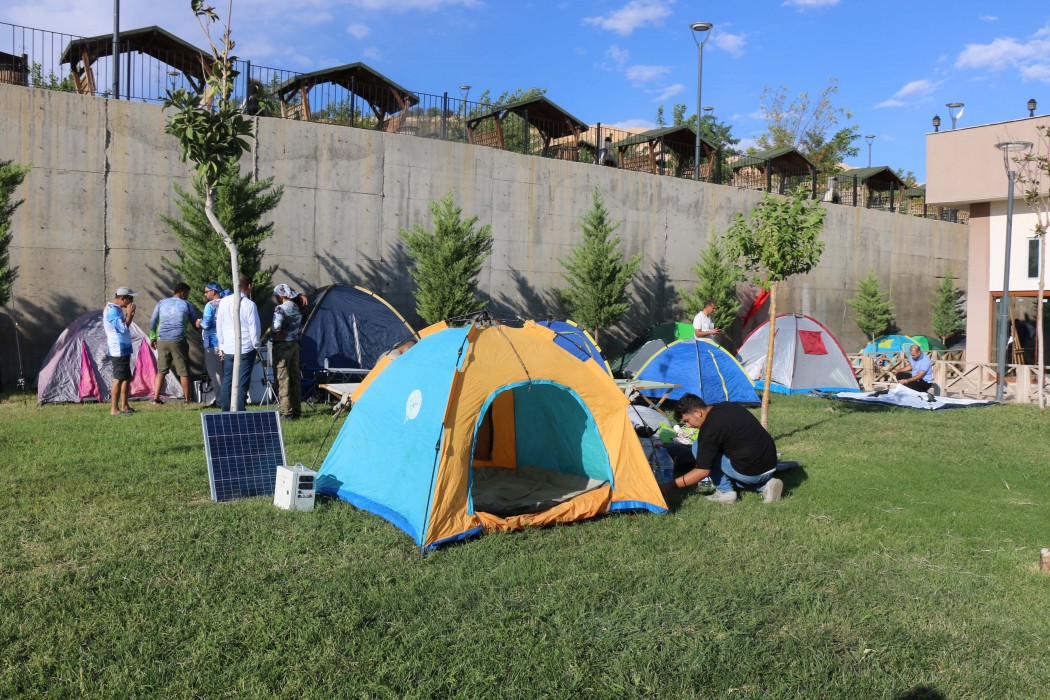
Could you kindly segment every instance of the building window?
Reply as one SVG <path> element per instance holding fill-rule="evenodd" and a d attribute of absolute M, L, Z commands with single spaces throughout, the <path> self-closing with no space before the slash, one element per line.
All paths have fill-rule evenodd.
<path fill-rule="evenodd" d="M 1028 278 L 1036 278 L 1039 276 L 1040 254 L 1040 238 L 1031 238 L 1028 242 Z"/>

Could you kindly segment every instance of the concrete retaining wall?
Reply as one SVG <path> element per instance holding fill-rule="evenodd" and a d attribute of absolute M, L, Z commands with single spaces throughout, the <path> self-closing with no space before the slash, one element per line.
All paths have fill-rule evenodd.
<path fill-rule="evenodd" d="M 653 322 L 685 317 L 675 309 L 675 289 L 690 290 L 695 283 L 693 267 L 708 237 L 726 231 L 735 213 L 750 210 L 762 193 L 583 164 L 523 156 L 483 147 L 327 125 L 260 118 L 256 151 L 245 156 L 242 167 L 285 187 L 284 198 L 275 213 L 276 234 L 266 245 L 266 263 L 280 266 L 275 278 L 308 290 L 337 280 L 360 284 L 381 294 L 418 326 L 399 228 L 430 224 L 428 203 L 451 190 L 465 214 L 492 226 L 495 246 L 479 282 L 498 316 L 559 316 L 551 289 L 562 284 L 560 260 L 580 238 L 578 219 L 590 208 L 592 191 L 597 187 L 619 228 L 626 253 L 644 252 L 645 260 L 635 291 L 636 307 L 625 321 L 601 340 L 609 351 Z M 162 263 L 178 243 L 158 215 L 177 215 L 173 184 L 191 187 L 187 167 L 178 158 L 175 140 L 164 133 L 165 116 L 159 107 L 0 84 L 0 157 L 34 166 L 17 195 L 26 200 L 13 221 L 12 263 L 21 268 L 13 299 L 4 310 L 20 322 L 27 375 L 34 376 L 44 356 L 65 325 L 85 311 L 101 307 L 119 284 L 141 289 L 138 318 L 144 326 L 156 300 L 169 294 L 172 282 Z M 850 351 L 864 344 L 844 300 L 854 294 L 856 281 L 874 268 L 891 294 L 900 327 L 911 332 L 929 332 L 929 300 L 938 276 L 949 270 L 965 281 L 967 247 L 965 226 L 828 204 L 825 254 L 815 272 L 790 282 L 779 299 L 781 310 L 807 313 L 823 321 Z M 17 373 L 10 324 L 0 319 L 0 380 L 9 387 Z"/>

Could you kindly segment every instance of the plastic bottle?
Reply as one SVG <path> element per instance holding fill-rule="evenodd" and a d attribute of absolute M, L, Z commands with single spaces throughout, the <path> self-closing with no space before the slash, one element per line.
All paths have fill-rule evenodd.
<path fill-rule="evenodd" d="M 653 441 L 653 450 L 650 462 L 655 477 L 658 483 L 664 483 L 673 480 L 674 476 L 674 464 L 672 459 L 664 446 L 662 441 L 658 437 L 654 436 Z"/>

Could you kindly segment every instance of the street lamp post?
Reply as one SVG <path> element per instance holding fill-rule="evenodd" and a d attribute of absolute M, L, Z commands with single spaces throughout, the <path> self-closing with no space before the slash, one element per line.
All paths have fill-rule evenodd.
<path fill-rule="evenodd" d="M 1034 116 L 1034 113 L 1037 107 L 1036 99 L 1032 98 L 1027 101 L 1027 107 L 1029 111 L 1029 116 L 1032 117 Z"/>
<path fill-rule="evenodd" d="M 941 120 L 938 114 L 933 117 L 932 123 L 935 133 L 939 132 L 939 128 L 941 124 Z"/>
<path fill-rule="evenodd" d="M 872 163 L 871 154 L 872 150 L 872 144 L 876 137 L 875 135 L 867 135 L 864 137 L 868 146 L 868 167 L 870 168 Z"/>
<path fill-rule="evenodd" d="M 962 116 L 964 105 L 964 103 L 958 102 L 946 103 L 946 106 L 948 108 L 952 123 L 952 129 L 955 130 L 957 120 Z M 958 112 L 954 111 L 958 109 Z"/>
<path fill-rule="evenodd" d="M 710 34 L 714 24 L 707 22 L 694 22 L 690 26 L 694 40 L 698 47 L 698 77 L 697 100 L 697 127 L 695 137 L 694 166 L 694 178 L 699 181 L 700 175 L 701 139 L 700 130 L 702 86 L 702 64 L 703 46 Z"/>
<path fill-rule="evenodd" d="M 1012 220 L 1016 170 L 1010 156 L 1029 152 L 1033 146 L 1032 142 L 1012 141 L 999 143 L 995 146 L 1002 151 L 1009 184 L 1008 193 L 1004 259 L 1003 287 L 998 316 L 999 326 L 997 344 L 997 369 L 998 377 L 996 391 L 996 401 L 1002 403 L 1005 388 L 1006 376 L 1006 354 L 1008 327 L 1009 283 L 1012 234 Z"/>

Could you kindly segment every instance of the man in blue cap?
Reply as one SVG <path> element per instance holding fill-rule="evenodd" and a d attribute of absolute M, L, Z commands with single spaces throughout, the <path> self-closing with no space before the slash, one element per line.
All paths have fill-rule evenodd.
<path fill-rule="evenodd" d="M 204 353 L 205 369 L 211 383 L 213 396 L 218 397 L 222 383 L 223 371 L 216 329 L 216 315 L 220 298 L 224 295 L 221 286 L 216 282 L 210 282 L 205 285 L 204 294 L 206 301 L 200 323 Z M 208 406 L 217 406 L 218 402 L 216 397 Z"/>

